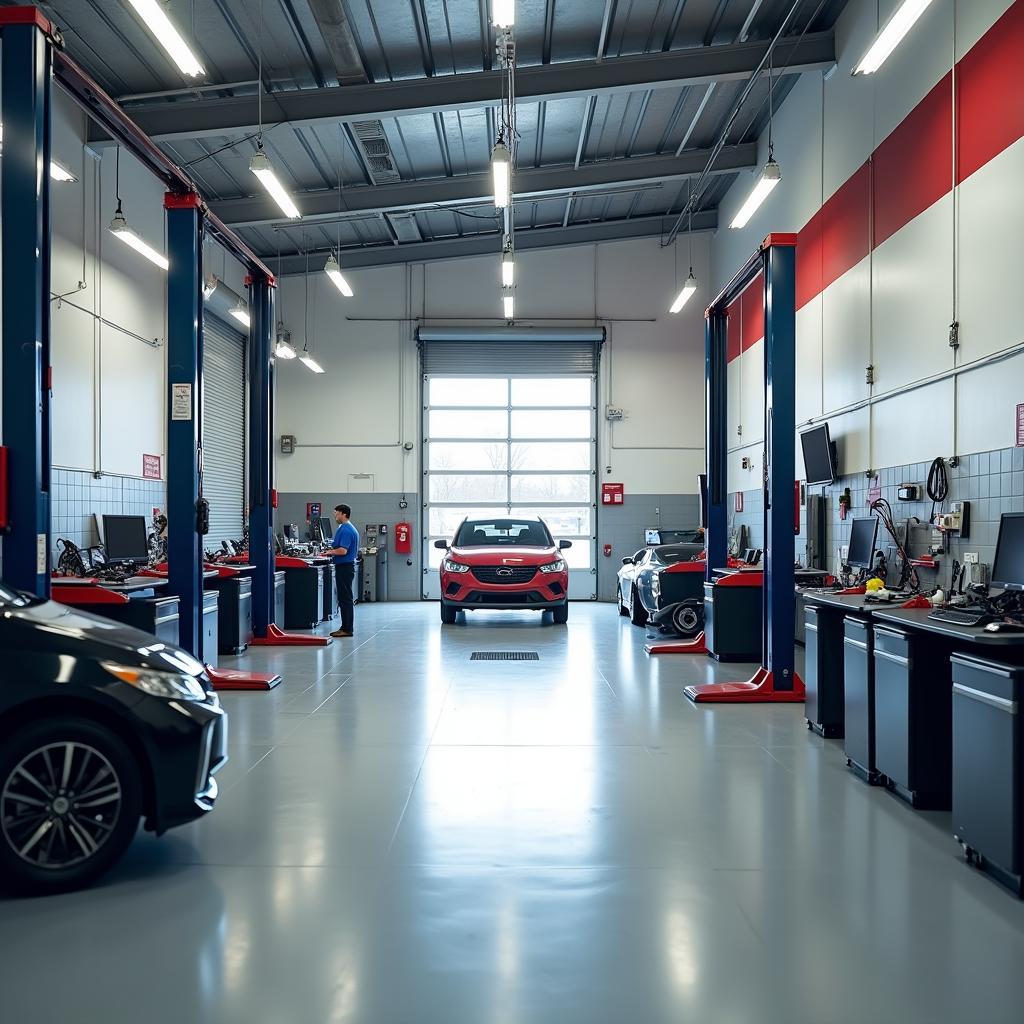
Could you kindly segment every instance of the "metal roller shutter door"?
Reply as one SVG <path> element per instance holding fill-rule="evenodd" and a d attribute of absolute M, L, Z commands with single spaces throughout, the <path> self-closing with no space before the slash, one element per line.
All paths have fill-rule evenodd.
<path fill-rule="evenodd" d="M 481 374 L 538 374 L 555 376 L 569 374 L 597 374 L 601 345 L 591 342 L 573 342 L 437 341 L 420 342 L 423 373 L 435 375 Z"/>
<path fill-rule="evenodd" d="M 207 549 L 219 549 L 222 540 L 236 540 L 242 538 L 245 495 L 245 346 L 242 336 L 208 314 L 204 322 L 204 414 L 203 437 L 204 466 L 203 487 L 204 495 L 210 505 L 210 532 L 204 542 Z"/>

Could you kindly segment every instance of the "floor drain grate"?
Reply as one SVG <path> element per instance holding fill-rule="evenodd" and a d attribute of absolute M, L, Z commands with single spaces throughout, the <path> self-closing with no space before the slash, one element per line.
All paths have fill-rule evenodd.
<path fill-rule="evenodd" d="M 476 651 L 471 654 L 470 660 L 475 661 L 539 661 L 539 653 L 531 651 Z"/>

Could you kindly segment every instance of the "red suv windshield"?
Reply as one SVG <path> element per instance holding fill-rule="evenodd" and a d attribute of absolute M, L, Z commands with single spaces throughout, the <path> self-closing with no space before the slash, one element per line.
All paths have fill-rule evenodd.
<path fill-rule="evenodd" d="M 464 548 L 469 547 L 512 546 L 553 547 L 553 541 L 545 525 L 537 520 L 492 519 L 490 520 L 467 521 L 462 524 L 455 539 L 455 546 Z"/>

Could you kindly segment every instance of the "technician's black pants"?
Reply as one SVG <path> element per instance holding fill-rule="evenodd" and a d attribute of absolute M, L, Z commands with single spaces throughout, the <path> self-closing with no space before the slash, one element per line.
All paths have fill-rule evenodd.
<path fill-rule="evenodd" d="M 341 630 L 353 633 L 354 615 L 353 586 L 355 574 L 355 562 L 335 564 L 336 585 L 341 621 Z"/>

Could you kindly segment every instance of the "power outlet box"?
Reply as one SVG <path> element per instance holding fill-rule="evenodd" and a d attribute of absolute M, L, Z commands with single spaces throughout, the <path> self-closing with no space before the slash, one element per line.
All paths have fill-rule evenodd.
<path fill-rule="evenodd" d="M 975 565 L 979 564 L 979 552 L 966 552 L 963 556 L 964 565 Z"/>
<path fill-rule="evenodd" d="M 849 545 L 842 545 L 839 549 L 839 557 L 841 564 L 846 564 L 848 556 L 849 550 Z"/>
<path fill-rule="evenodd" d="M 898 500 L 903 501 L 917 501 L 921 499 L 921 489 L 919 485 L 915 484 L 903 484 L 898 487 Z"/>

